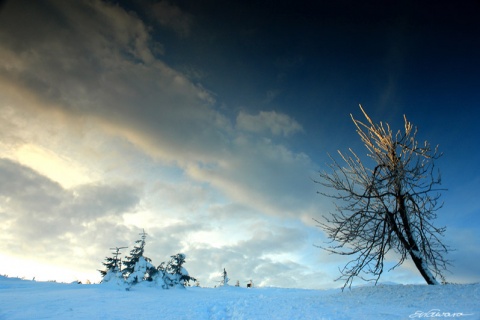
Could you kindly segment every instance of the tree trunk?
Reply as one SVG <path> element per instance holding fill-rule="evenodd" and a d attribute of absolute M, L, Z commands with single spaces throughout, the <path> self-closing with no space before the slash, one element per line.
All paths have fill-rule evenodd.
<path fill-rule="evenodd" d="M 424 261 L 419 250 L 418 245 L 415 239 L 411 230 L 405 203 L 405 196 L 400 194 L 397 198 L 398 212 L 402 220 L 403 226 L 404 231 L 407 238 L 406 240 L 403 236 L 405 248 L 409 253 L 411 258 L 422 276 L 429 285 L 437 285 L 439 284 L 428 268 L 427 264 Z"/>
<path fill-rule="evenodd" d="M 413 249 L 411 250 L 410 251 L 410 255 L 415 265 L 419 271 L 422 276 L 429 285 L 437 285 L 439 284 L 428 268 L 423 262 L 423 260 L 420 256 L 420 252 L 417 250 Z M 416 245 L 415 243 L 415 247 L 417 247 Z"/>

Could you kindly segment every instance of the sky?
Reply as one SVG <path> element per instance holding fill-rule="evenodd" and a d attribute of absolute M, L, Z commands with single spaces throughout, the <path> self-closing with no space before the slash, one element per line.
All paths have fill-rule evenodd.
<path fill-rule="evenodd" d="M 331 255 L 319 248 L 328 240 L 315 221 L 333 210 L 332 200 L 316 193 L 324 189 L 314 182 L 330 161 L 327 155 L 350 149 L 365 154 L 349 115 L 362 119 L 359 103 L 375 122 L 387 122 L 395 129 L 402 129 L 404 114 L 418 129 L 418 138 L 438 146 L 443 155 L 436 164 L 441 171 L 444 203 L 435 224 L 448 227 L 443 241 L 453 249 L 447 256 L 453 263 L 446 281 L 461 283 L 480 282 L 480 205 L 478 200 L 480 151 L 475 146 L 480 133 L 478 125 L 480 93 L 480 3 L 476 1 L 408 1 L 396 2 L 374 1 L 215 1 L 211 0 L 147 1 L 18 1 L 3 1 L 0 12 L 0 274 L 47 280 L 99 282 L 102 263 L 113 247 L 129 246 L 123 253 L 128 255 L 143 228 L 147 234 L 145 253 L 156 266 L 178 252 L 186 253 L 186 269 L 205 286 L 217 285 L 224 267 L 233 281 L 248 282 L 251 278 L 257 285 L 305 288 L 331 288 L 343 285 L 335 280 L 347 258 Z M 414 265 L 407 260 L 403 266 L 383 275 L 381 280 L 403 283 L 424 283 Z M 396 256 L 388 256 L 390 265 Z"/>

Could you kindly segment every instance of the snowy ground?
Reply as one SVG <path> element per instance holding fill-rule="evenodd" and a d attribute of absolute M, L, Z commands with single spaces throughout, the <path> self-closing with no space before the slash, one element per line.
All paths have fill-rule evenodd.
<path fill-rule="evenodd" d="M 166 290 L 143 287 L 135 287 L 129 291 L 121 290 L 104 285 L 82 285 L 27 281 L 11 278 L 0 277 L 0 319 L 376 319 L 445 318 L 455 316 L 462 319 L 480 319 L 480 284 L 435 286 L 417 285 L 387 285 L 358 287 L 342 292 L 338 289 L 326 290 L 311 290 L 272 288 L 255 288 L 251 289 L 232 287 L 210 288 L 194 288 Z"/>

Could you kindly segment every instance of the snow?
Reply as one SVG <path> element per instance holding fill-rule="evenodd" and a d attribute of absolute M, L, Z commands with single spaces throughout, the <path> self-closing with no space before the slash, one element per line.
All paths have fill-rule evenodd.
<path fill-rule="evenodd" d="M 185 276 L 189 276 L 189 274 L 187 270 L 183 267 L 181 267 L 180 270 L 180 274 Z"/>
<path fill-rule="evenodd" d="M 15 278 L 0 277 L 0 319 L 243 319 L 379 319 L 442 318 L 452 317 L 466 319 L 480 319 L 480 284 L 431 286 L 423 285 L 385 285 L 356 287 L 351 289 L 313 290 L 274 288 L 247 288 L 230 286 L 214 288 L 188 287 L 184 289 L 172 289 L 168 290 L 140 285 L 134 286 L 128 291 L 115 286 L 100 284 L 86 285 L 28 281 Z"/>
<path fill-rule="evenodd" d="M 129 275 L 127 280 L 125 281 L 129 284 L 132 284 L 141 281 L 144 277 L 146 273 L 147 269 L 147 262 L 143 256 L 140 256 L 134 267 L 134 272 Z M 154 266 L 150 264 L 149 264 L 152 268 Z"/>
<path fill-rule="evenodd" d="M 102 281 L 102 285 L 107 285 L 119 288 L 119 289 L 123 289 L 127 287 L 127 285 L 125 281 L 121 272 L 117 270 L 109 270 L 105 276 Z"/>

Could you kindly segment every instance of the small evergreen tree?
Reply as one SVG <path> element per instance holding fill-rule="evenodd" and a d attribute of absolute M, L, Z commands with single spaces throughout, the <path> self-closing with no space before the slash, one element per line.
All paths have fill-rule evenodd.
<path fill-rule="evenodd" d="M 147 258 L 146 257 L 147 262 L 147 266 L 146 271 L 144 278 L 144 280 L 151 282 L 156 280 L 155 279 L 161 274 L 159 274 L 159 270 L 151 263 L 151 259 Z"/>
<path fill-rule="evenodd" d="M 151 264 L 150 259 L 140 256 L 138 260 L 134 267 L 134 271 L 130 274 L 126 280 L 127 284 L 132 285 L 136 284 L 145 280 L 147 280 L 148 272 L 148 270 L 155 269 L 155 267 Z M 149 280 L 151 281 L 154 279 L 152 278 Z"/>
<path fill-rule="evenodd" d="M 226 269 L 224 268 L 222 276 L 222 280 L 221 282 L 223 286 L 228 286 L 228 281 L 230 280 L 227 275 Z"/>
<path fill-rule="evenodd" d="M 101 263 L 104 265 L 106 269 L 104 270 L 98 270 L 103 278 L 104 278 L 107 273 L 116 269 L 117 267 L 117 263 L 113 257 L 106 257 L 105 260 L 105 262 Z"/>
<path fill-rule="evenodd" d="M 185 287 L 185 285 L 188 285 L 189 281 L 197 281 L 194 277 L 189 276 L 188 272 L 183 266 L 186 257 L 184 253 L 179 253 L 170 257 L 172 258 L 164 268 L 164 262 L 156 269 L 163 272 L 163 279 L 165 283 L 164 288 L 167 289 L 171 287 Z"/>
<path fill-rule="evenodd" d="M 150 264 L 151 259 L 147 258 L 142 255 L 144 254 L 145 240 L 147 235 L 144 230 L 140 233 L 141 239 L 136 241 L 135 247 L 131 250 L 130 255 L 125 257 L 125 261 L 123 262 L 124 268 L 122 272 L 127 281 L 133 284 L 137 283 L 143 280 L 145 275 L 147 266 L 145 268 L 145 272 L 142 276 L 140 271 L 143 267 L 144 262 L 139 260 L 142 258 Z"/>
<path fill-rule="evenodd" d="M 121 258 L 119 258 L 120 250 L 128 247 L 117 247 L 113 248 L 110 248 L 110 250 L 114 250 L 116 251 L 112 252 L 113 257 L 107 257 L 105 258 L 105 262 L 101 263 L 105 266 L 106 270 L 98 270 L 101 274 L 102 278 L 104 278 L 109 271 L 116 272 L 120 271 L 121 267 Z"/>

